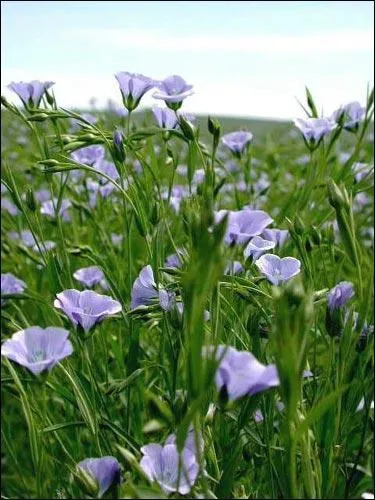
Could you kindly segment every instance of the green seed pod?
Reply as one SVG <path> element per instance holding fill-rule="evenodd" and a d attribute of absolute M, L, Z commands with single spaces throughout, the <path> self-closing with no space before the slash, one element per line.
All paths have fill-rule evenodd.
<path fill-rule="evenodd" d="M 57 160 L 53 159 L 45 159 L 47 160 L 42 160 L 38 162 L 38 164 L 45 165 L 47 167 L 51 167 L 58 166 L 59 164 L 59 162 Z"/>
<path fill-rule="evenodd" d="M 75 140 L 74 142 L 70 142 L 64 145 L 64 151 L 66 151 L 71 152 L 81 148 L 82 147 L 86 146 L 86 143 L 82 141 L 77 141 Z"/>
<path fill-rule="evenodd" d="M 100 142 L 100 141 L 97 136 L 91 133 L 87 133 L 79 136 L 79 139 L 83 141 L 95 141 L 96 143 Z"/>

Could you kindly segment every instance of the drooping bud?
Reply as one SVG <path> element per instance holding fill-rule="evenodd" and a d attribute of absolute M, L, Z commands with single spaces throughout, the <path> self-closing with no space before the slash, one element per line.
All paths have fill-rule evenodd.
<path fill-rule="evenodd" d="M 221 125 L 219 121 L 210 117 L 208 117 L 208 128 L 209 132 L 213 135 L 214 141 L 214 149 L 216 149 L 219 143 L 220 136 L 221 130 Z"/>

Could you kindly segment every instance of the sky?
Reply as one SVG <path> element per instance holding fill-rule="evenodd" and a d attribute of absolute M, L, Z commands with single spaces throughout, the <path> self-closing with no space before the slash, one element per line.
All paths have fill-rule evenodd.
<path fill-rule="evenodd" d="M 114 74 L 121 71 L 140 73 L 159 80 L 173 74 L 181 76 L 194 87 L 195 93 L 184 101 L 183 109 L 188 112 L 202 114 L 289 119 L 304 115 L 296 99 L 304 101 L 304 87 L 308 86 L 320 111 L 328 115 L 341 105 L 357 100 L 364 105 L 368 84 L 373 85 L 374 63 L 374 3 L 368 1 L 95 1 L 1 1 L 1 93 L 15 103 L 18 99 L 6 86 L 12 81 L 42 80 L 55 82 L 54 89 L 58 104 L 65 107 L 87 108 L 91 98 L 97 98 L 96 107 L 104 107 L 110 98 L 120 104 L 122 100 Z M 143 101 L 145 107 L 160 103 L 152 99 L 152 90 Z"/>

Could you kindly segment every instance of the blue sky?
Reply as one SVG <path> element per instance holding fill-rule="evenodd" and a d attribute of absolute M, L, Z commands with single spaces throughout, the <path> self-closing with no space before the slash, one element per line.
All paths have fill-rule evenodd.
<path fill-rule="evenodd" d="M 321 110 L 328 114 L 342 104 L 356 100 L 364 102 L 368 83 L 373 84 L 374 62 L 373 40 L 374 32 L 374 2 L 275 1 L 206 2 L 168 1 L 137 2 L 27 1 L 5 1 L 1 3 L 2 15 L 1 35 L 2 65 L 1 91 L 3 95 L 13 99 L 6 85 L 12 81 L 39 79 L 55 81 L 54 91 L 61 106 L 86 106 L 92 97 L 97 97 L 97 106 L 104 106 L 109 98 L 120 103 L 120 95 L 114 73 L 121 71 L 138 72 L 159 80 L 171 74 L 179 74 L 195 87 L 195 95 L 185 100 L 184 110 L 196 113 L 291 118 L 302 114 L 295 98 L 303 99 L 305 84 L 310 88 Z M 154 104 L 151 92 L 145 100 L 145 106 Z"/>

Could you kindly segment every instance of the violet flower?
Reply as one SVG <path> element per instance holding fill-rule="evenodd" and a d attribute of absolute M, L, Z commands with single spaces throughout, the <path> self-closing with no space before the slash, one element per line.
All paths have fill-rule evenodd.
<path fill-rule="evenodd" d="M 111 240 L 112 244 L 117 246 L 120 245 L 123 239 L 123 235 L 120 235 L 115 233 L 111 233 Z"/>
<path fill-rule="evenodd" d="M 122 310 L 121 304 L 117 301 L 108 296 L 99 294 L 90 290 L 79 291 L 74 289 L 68 289 L 56 295 L 54 303 L 54 307 L 62 310 L 74 325 L 79 325 L 87 332 L 95 325 L 99 323 L 108 317 L 114 315 Z"/>
<path fill-rule="evenodd" d="M 230 262 L 230 260 L 227 264 L 227 265 L 224 272 L 225 275 L 231 274 L 232 275 L 238 274 L 244 271 L 244 268 L 242 264 L 238 261 L 234 261 Z"/>
<path fill-rule="evenodd" d="M 90 288 L 98 284 L 105 283 L 105 279 L 103 271 L 97 266 L 89 266 L 89 267 L 78 269 L 73 275 L 74 278 L 81 283 Z"/>
<path fill-rule="evenodd" d="M 181 268 L 183 263 L 182 262 L 180 254 L 184 253 L 182 251 L 177 253 L 169 255 L 166 259 L 165 264 L 166 267 L 174 268 L 178 269 Z"/>
<path fill-rule="evenodd" d="M 158 291 L 159 304 L 161 308 L 165 311 L 170 311 L 175 303 L 175 293 L 162 288 Z"/>
<path fill-rule="evenodd" d="M 255 422 L 258 423 L 262 422 L 264 419 L 262 412 L 259 409 L 255 411 L 253 415 Z M 277 401 L 275 405 L 277 410 L 280 412 L 284 410 L 285 406 L 283 402 L 281 401 Z"/>
<path fill-rule="evenodd" d="M 35 198 L 41 203 L 48 200 L 48 198 L 49 200 L 51 195 L 49 190 L 47 189 L 42 189 L 35 191 Z"/>
<path fill-rule="evenodd" d="M 78 149 L 71 153 L 71 157 L 75 162 L 90 166 L 92 166 L 104 158 L 105 152 L 104 147 L 100 145 L 92 145 L 82 148 Z"/>
<path fill-rule="evenodd" d="M 74 132 L 81 130 L 82 128 L 86 126 L 87 128 L 87 124 L 77 119 L 74 118 L 70 120 L 71 127 L 71 131 Z M 88 113 L 83 113 L 82 112 L 81 117 L 82 118 L 91 124 L 95 124 L 98 120 L 95 116 Z"/>
<path fill-rule="evenodd" d="M 253 134 L 249 132 L 243 131 L 237 131 L 239 132 L 234 132 L 226 134 L 221 138 L 222 143 L 231 150 L 231 152 L 238 156 L 241 155 L 246 146 L 251 142 L 253 138 Z"/>
<path fill-rule="evenodd" d="M 280 247 L 284 245 L 289 236 L 289 231 L 287 230 L 275 229 L 266 229 L 261 234 L 262 238 L 263 238 L 267 240 L 272 241 L 276 244 L 275 245 Z"/>
<path fill-rule="evenodd" d="M 173 129 L 177 126 L 178 120 L 175 112 L 168 108 L 164 108 L 153 106 L 152 110 L 154 117 L 157 123 L 160 128 Z"/>
<path fill-rule="evenodd" d="M 279 385 L 279 380 L 276 364 L 264 365 L 257 360 L 254 355 L 246 351 L 238 351 L 234 348 L 223 345 L 218 345 L 216 351 L 216 360 L 221 360 L 216 372 L 215 379 L 217 390 L 220 391 L 225 388 L 229 401 L 233 401 L 246 395 L 252 395 L 265 390 Z M 215 346 L 209 346 L 205 348 L 206 356 L 215 353 Z"/>
<path fill-rule="evenodd" d="M 22 244 L 27 247 L 31 247 L 35 244 L 35 240 L 33 235 L 30 230 L 22 230 L 20 234 L 20 235 L 16 232 L 12 232 L 8 233 L 9 237 L 13 240 L 18 240 L 20 239 Z"/>
<path fill-rule="evenodd" d="M 40 213 L 47 216 L 51 218 L 56 218 L 56 211 L 58 200 L 55 198 L 54 200 L 50 200 L 46 201 L 41 204 Z M 61 216 L 64 221 L 70 221 L 71 219 L 69 214 L 67 211 L 72 205 L 71 201 L 67 199 L 63 199 L 62 201 L 57 215 Z"/>
<path fill-rule="evenodd" d="M 273 219 L 264 211 L 256 210 L 246 208 L 237 212 L 225 210 L 221 210 L 214 214 L 216 223 L 219 223 L 228 212 L 228 216 L 227 227 L 225 237 L 225 241 L 227 244 L 238 243 L 246 243 L 253 237 L 262 233 L 266 227 L 272 223 Z"/>
<path fill-rule="evenodd" d="M 131 294 L 131 309 L 135 309 L 137 307 L 141 305 L 148 305 L 154 302 L 152 300 L 158 297 L 158 293 L 156 289 L 156 284 L 154 280 L 153 270 L 150 265 L 146 265 L 140 272 L 138 277 L 134 282 Z"/>
<path fill-rule="evenodd" d="M 285 282 L 300 273 L 300 261 L 292 257 L 287 257 L 281 258 L 272 254 L 265 254 L 255 261 L 255 264 L 258 268 L 274 286 Z"/>
<path fill-rule="evenodd" d="M 374 167 L 375 166 L 364 163 L 358 162 L 354 164 L 353 163 L 352 169 L 354 173 L 355 179 L 357 183 L 365 179 L 370 178 L 370 174 L 373 177 Z"/>
<path fill-rule="evenodd" d="M 126 109 L 130 112 L 137 108 L 143 95 L 151 89 L 156 86 L 156 82 L 150 78 L 140 74 L 125 72 L 118 72 L 115 76 L 119 84 L 120 89 L 122 96 L 123 102 Z"/>
<path fill-rule="evenodd" d="M 173 75 L 166 78 L 158 84 L 159 89 L 152 95 L 156 99 L 160 99 L 165 101 L 166 105 L 172 109 L 177 110 L 181 105 L 183 100 L 187 97 L 194 93 L 192 85 L 188 85 L 185 80 L 181 76 Z"/>
<path fill-rule="evenodd" d="M 250 258 L 255 261 L 262 255 L 276 247 L 275 242 L 265 239 L 259 236 L 256 236 L 251 239 L 247 245 L 244 250 L 244 255 L 245 259 Z"/>
<path fill-rule="evenodd" d="M 73 350 L 71 342 L 68 339 L 69 333 L 67 330 L 57 327 L 50 327 L 43 329 L 38 326 L 34 326 L 13 334 L 12 338 L 5 341 L 1 347 L 1 354 L 11 360 L 25 367 L 36 375 L 46 370 L 50 370 L 62 359 L 72 354 Z"/>
<path fill-rule="evenodd" d="M 123 108 L 123 107 L 118 106 L 117 103 L 109 99 L 107 104 L 108 106 L 108 110 L 111 112 L 115 113 L 117 116 L 124 117 L 128 116 L 128 110 Z"/>
<path fill-rule="evenodd" d="M 5 295 L 16 294 L 22 294 L 27 287 L 26 283 L 16 277 L 10 273 L 1 274 L 1 296 Z M 5 303 L 2 299 L 1 304 Z"/>
<path fill-rule="evenodd" d="M 338 124 L 343 116 L 343 126 L 346 130 L 350 130 L 354 129 L 358 126 L 359 122 L 363 119 L 366 113 L 366 108 L 362 107 L 359 102 L 351 102 L 335 111 L 330 118 Z"/>
<path fill-rule="evenodd" d="M 120 465 L 117 459 L 111 456 L 107 456 L 99 458 L 87 458 L 77 464 L 77 467 L 89 474 L 97 483 L 98 487 L 98 494 L 99 498 L 113 485 L 119 484 L 121 479 L 121 475 Z"/>
<path fill-rule="evenodd" d="M 8 85 L 8 88 L 17 94 L 25 106 L 38 107 L 43 95 L 47 89 L 54 85 L 54 82 L 46 81 L 48 82 L 42 82 L 35 80 L 29 82 L 13 82 Z"/>
<path fill-rule="evenodd" d="M 322 138 L 336 128 L 336 123 L 332 119 L 326 118 L 308 118 L 304 119 L 295 119 L 294 122 L 295 126 L 301 131 L 305 139 L 310 145 L 314 145 L 319 142 Z"/>
<path fill-rule="evenodd" d="M 17 216 L 19 213 L 19 211 L 15 204 L 10 200 L 8 198 L 2 197 L 1 200 L 1 210 L 5 210 L 12 216 Z"/>
<path fill-rule="evenodd" d="M 32 246 L 33 251 L 38 252 L 45 252 L 51 250 L 56 247 L 56 243 L 50 240 L 47 240 L 42 243 L 41 243 L 39 247 L 38 246 L 36 243 Z"/>
<path fill-rule="evenodd" d="M 119 174 L 114 164 L 114 163 L 107 161 L 102 158 L 95 163 L 94 168 L 100 172 L 106 175 L 115 181 L 119 178 Z M 109 182 L 106 178 L 102 177 L 101 176 L 99 182 L 102 184 Z M 114 188 L 113 184 L 110 185 Z"/>
<path fill-rule="evenodd" d="M 159 444 L 149 444 L 141 448 L 142 455 L 144 455 L 140 462 L 140 466 L 149 479 L 158 483 L 163 491 L 167 494 L 177 492 L 184 496 L 189 493 L 197 478 L 199 470 L 199 465 L 193 452 L 186 447 L 181 454 L 181 467 L 180 464 L 180 457 L 177 448 L 175 444 L 166 444 L 164 447 Z"/>
<path fill-rule="evenodd" d="M 192 452 L 195 456 L 197 455 L 196 450 L 196 434 L 193 426 L 190 425 L 186 439 L 183 448 L 188 450 Z M 171 444 L 176 445 L 176 434 L 171 434 L 166 438 L 165 444 Z M 200 432 L 198 432 L 198 441 L 201 455 L 203 454 L 204 448 L 204 443 L 203 438 Z"/>
<path fill-rule="evenodd" d="M 162 288 L 157 289 L 154 279 L 153 271 L 150 265 L 146 265 L 140 272 L 138 277 L 134 282 L 131 294 L 131 308 L 132 310 L 139 306 L 143 305 L 146 306 L 154 304 L 158 299 L 160 307 L 167 311 L 173 307 L 174 301 L 174 295 Z"/>
<path fill-rule="evenodd" d="M 343 307 L 354 295 L 354 288 L 352 282 L 343 281 L 338 284 L 333 288 L 329 291 L 327 297 L 329 310 L 332 312 L 335 309 L 339 309 Z"/>

